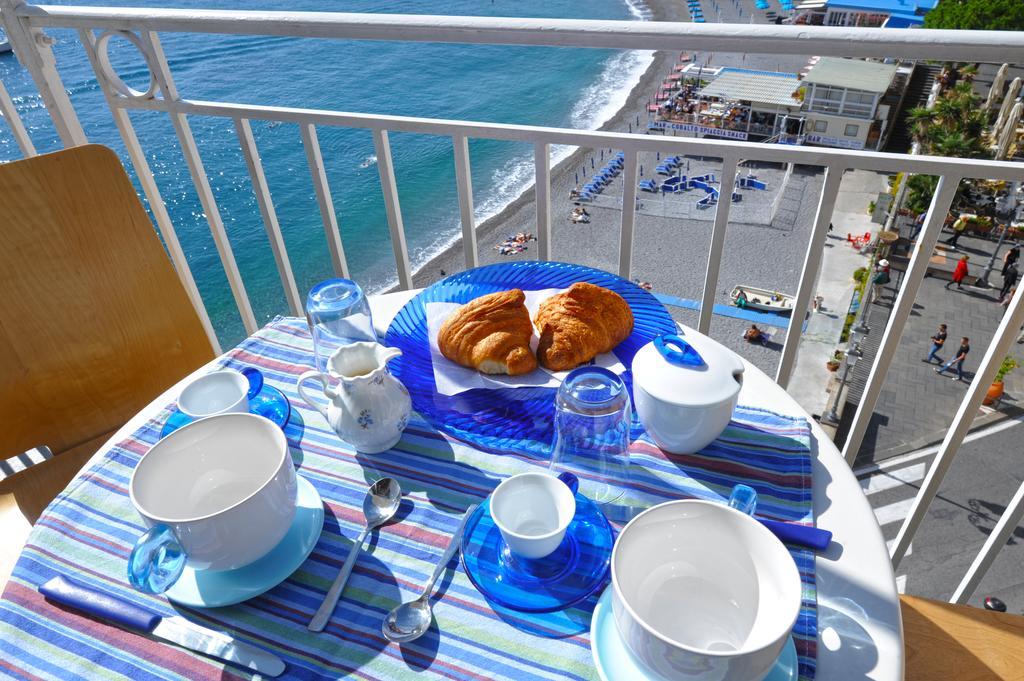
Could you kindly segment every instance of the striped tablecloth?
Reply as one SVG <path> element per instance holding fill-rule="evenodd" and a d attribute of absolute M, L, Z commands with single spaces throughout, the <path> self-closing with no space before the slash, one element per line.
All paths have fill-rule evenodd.
<path fill-rule="evenodd" d="M 286 660 L 288 678 L 595 679 L 589 644 L 589 611 L 596 599 L 562 614 L 530 617 L 493 609 L 473 587 L 459 565 L 445 573 L 437 588 L 435 625 L 421 640 L 402 646 L 385 643 L 380 630 L 382 617 L 399 602 L 410 599 L 428 576 L 466 507 L 483 499 L 503 477 L 539 466 L 535 461 L 480 452 L 442 436 L 415 415 L 396 449 L 380 455 L 359 455 L 338 439 L 318 413 L 305 407 L 295 392 L 295 378 L 311 366 L 311 343 L 303 319 L 278 318 L 225 356 L 223 363 L 231 367 L 257 366 L 292 402 L 294 416 L 286 429 L 297 470 L 317 487 L 327 507 L 324 532 L 313 554 L 288 580 L 265 594 L 237 606 L 210 610 L 181 608 L 182 614 L 202 624 L 232 632 L 242 640 L 268 648 Z M 109 450 L 79 475 L 40 518 L 0 602 L 0 676 L 21 679 L 117 678 L 150 679 L 249 678 L 247 673 L 199 655 L 112 627 L 48 604 L 35 589 L 57 573 L 70 575 L 94 588 L 127 598 L 169 615 L 174 610 L 165 599 L 136 593 L 126 582 L 126 557 L 144 525 L 126 497 L 130 476 L 139 459 L 156 440 L 168 412 L 165 408 L 135 433 Z M 722 498 L 738 480 L 753 485 L 760 494 L 759 513 L 779 519 L 812 523 L 810 433 L 806 421 L 741 407 L 722 438 L 699 455 L 667 457 L 643 438 L 633 445 L 633 471 L 624 502 L 640 506 L 680 497 Z M 399 521 L 385 527 L 367 544 L 327 630 L 314 635 L 305 628 L 362 526 L 361 503 L 367 483 L 383 475 L 397 477 L 406 495 Z M 803 679 L 813 679 L 816 637 L 816 600 L 812 553 L 793 550 L 804 583 L 804 606 L 795 631 Z"/>

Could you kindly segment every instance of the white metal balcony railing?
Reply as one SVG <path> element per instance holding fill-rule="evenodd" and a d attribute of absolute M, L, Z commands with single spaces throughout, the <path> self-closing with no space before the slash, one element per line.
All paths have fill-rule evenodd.
<path fill-rule="evenodd" d="M 183 32 L 341 39 L 722 52 L 1003 62 L 1024 56 L 1024 33 L 941 31 L 723 24 L 701 24 L 287 12 L 222 11 L 29 5 L 20 0 L 0 0 L 0 18 L 21 63 L 28 69 L 65 146 L 87 143 L 86 137 L 58 73 L 45 28 L 64 28 L 77 30 L 175 266 L 215 345 L 217 341 L 170 219 L 127 112 L 133 109 L 164 111 L 170 116 L 247 332 L 256 331 L 256 321 L 189 123 L 191 114 L 225 118 L 234 122 L 291 313 L 302 314 L 302 306 L 251 130 L 250 120 L 289 122 L 299 124 L 335 272 L 347 277 L 348 269 L 315 126 L 358 128 L 372 131 L 400 288 L 411 288 L 412 275 L 391 156 L 389 130 L 447 136 L 453 144 L 466 267 L 478 265 L 468 140 L 472 137 L 534 144 L 539 257 L 551 258 L 550 145 L 621 149 L 624 153 L 624 188 L 617 272 L 628 279 L 632 265 L 639 151 L 721 157 L 721 195 L 731 196 L 740 160 L 803 164 L 824 168 L 825 177 L 796 295 L 794 321 L 807 313 L 821 264 L 824 242 L 844 171 L 856 169 L 938 175 L 940 179 L 878 351 L 842 454 L 853 463 L 959 183 L 968 178 L 1024 181 L 1024 166 L 1014 163 L 704 139 L 422 118 L 192 100 L 177 91 L 158 33 Z M 1024 289 L 1019 288 L 999 326 L 892 549 L 893 564 L 900 562 L 971 424 L 989 384 L 1024 320 Z M 952 598 L 965 603 L 1024 512 L 1023 485 Z M 709 333 L 731 202 L 717 203 L 697 329 Z M 112 67 L 107 48 L 114 35 L 128 40 L 137 47 L 151 73 L 146 92 L 129 89 Z M 801 335 L 801 323 L 790 323 L 775 378 L 785 388 L 793 371 Z M 9 97 L 0 84 L 0 109 L 25 155 L 36 153 Z"/>

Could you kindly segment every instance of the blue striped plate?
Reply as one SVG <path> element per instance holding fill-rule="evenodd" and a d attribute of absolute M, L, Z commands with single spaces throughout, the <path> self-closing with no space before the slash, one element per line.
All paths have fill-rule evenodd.
<path fill-rule="evenodd" d="M 390 363 L 391 372 L 409 389 L 414 409 L 441 431 L 483 450 L 498 453 L 513 452 L 537 458 L 548 458 L 553 439 L 554 388 L 473 389 L 454 396 L 441 395 L 436 390 L 428 334 L 425 304 L 432 302 L 467 303 L 482 295 L 514 288 L 533 290 L 568 287 L 582 281 L 605 287 L 621 295 L 631 307 L 635 321 L 633 333 L 612 352 L 629 368 L 636 352 L 659 335 L 677 331 L 669 312 L 654 296 L 619 276 L 585 266 L 554 262 L 521 261 L 486 266 L 461 272 L 428 287 L 405 305 L 392 322 L 385 336 L 385 344 L 402 349 L 403 355 Z M 622 376 L 631 392 L 631 376 L 629 371 Z"/>

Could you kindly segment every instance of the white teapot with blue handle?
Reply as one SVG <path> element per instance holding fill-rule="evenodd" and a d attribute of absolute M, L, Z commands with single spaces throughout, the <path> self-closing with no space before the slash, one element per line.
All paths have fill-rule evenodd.
<path fill-rule="evenodd" d="M 401 437 L 411 412 L 411 401 L 408 391 L 387 369 L 387 363 L 402 354 L 401 350 L 372 342 L 357 342 L 339 348 L 327 361 L 328 377 L 315 370 L 305 372 L 298 380 L 298 391 L 303 400 L 321 413 L 339 437 L 360 452 L 377 453 L 385 451 L 397 444 Z M 326 408 L 307 393 L 302 383 L 313 378 L 322 384 L 322 393 L 329 401 Z M 337 387 L 331 386 L 332 380 L 337 383 Z"/>

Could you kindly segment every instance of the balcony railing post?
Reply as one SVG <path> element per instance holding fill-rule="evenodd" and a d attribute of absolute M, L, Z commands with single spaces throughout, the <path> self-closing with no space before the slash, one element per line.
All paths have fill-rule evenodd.
<path fill-rule="evenodd" d="M 258 326 L 220 214 L 211 186 L 186 114 L 173 110 L 174 103 L 180 99 L 157 34 L 148 30 L 142 37 L 156 71 L 154 75 L 169 108 L 169 114 L 207 220 L 245 330 L 249 334 L 255 333 Z"/>
<path fill-rule="evenodd" d="M 709 252 L 697 330 L 704 334 L 709 334 L 724 247 L 738 164 L 738 158 L 727 156 L 722 161 L 722 175 Z"/>
<path fill-rule="evenodd" d="M 776 374 L 776 381 L 781 387 L 786 388 L 795 365 L 804 322 L 816 287 L 824 251 L 824 246 L 842 179 L 844 168 L 836 166 L 828 166 L 826 171 L 812 232 L 790 318 L 790 323 L 786 333 L 783 351 Z"/>
<path fill-rule="evenodd" d="M 1024 321 L 1024 286 L 1015 292 L 1007 312 L 1003 317 L 972 381 L 934 460 L 929 467 L 927 474 L 891 549 L 891 556 L 894 568 L 899 565 L 939 488 L 973 422 L 1003 360 L 1010 351 Z"/>
<path fill-rule="evenodd" d="M 453 136 L 453 145 L 462 232 L 463 247 L 466 268 L 476 268 L 479 263 L 474 206 L 471 176 L 468 137 L 460 134 Z"/>
<path fill-rule="evenodd" d="M 331 192 L 315 127 L 311 122 L 300 125 L 300 131 L 317 200 L 320 211 L 326 239 L 334 271 L 338 277 L 349 278 L 349 272 Z"/>
<path fill-rule="evenodd" d="M 638 170 L 638 155 L 636 149 L 624 149 L 624 165 L 622 174 L 624 185 L 623 191 L 618 273 L 622 278 L 631 279 L 631 274 L 637 194 Z"/>
<path fill-rule="evenodd" d="M 150 167 L 126 110 L 115 105 L 116 94 L 102 76 L 96 51 L 96 40 L 92 31 L 81 29 L 79 36 L 124 143 L 157 225 L 179 278 L 197 314 L 215 352 L 220 355 L 221 346 L 203 301 Z"/>
<path fill-rule="evenodd" d="M 961 177 L 956 175 L 941 175 L 928 212 L 924 228 L 915 247 L 892 310 L 888 324 L 884 332 L 858 408 L 852 422 L 842 454 L 850 464 L 854 463 L 873 413 L 887 373 L 926 272 L 933 252 L 956 193 Z"/>
<path fill-rule="evenodd" d="M 971 598 L 1001 549 L 1005 546 L 1024 515 L 1024 483 L 1022 483 L 1008 506 L 993 529 L 951 598 L 950 603 L 965 604 Z"/>
<path fill-rule="evenodd" d="M 24 0 L 0 0 L 0 19 L 19 62 L 28 70 L 65 147 L 80 146 L 88 141 L 59 74 L 51 48 L 54 41 L 39 28 L 32 28 L 16 11 L 26 4 Z"/>
<path fill-rule="evenodd" d="M 543 261 L 551 260 L 552 248 L 551 203 L 550 145 L 546 143 L 537 143 L 535 147 L 535 188 L 539 259 Z"/>
<path fill-rule="evenodd" d="M 250 123 L 247 119 L 239 118 L 234 121 L 237 135 L 245 158 L 265 228 L 278 270 L 287 302 L 292 313 L 296 316 L 304 315 L 303 301 L 299 295 L 280 227 Z"/>
<path fill-rule="evenodd" d="M 378 168 L 384 199 L 392 246 L 395 259 L 399 284 L 404 291 L 412 288 L 412 277 L 405 235 L 388 134 L 386 130 L 378 129 L 373 134 Z"/>
<path fill-rule="evenodd" d="M 2 81 L 0 81 L 0 117 L 5 119 L 22 153 L 26 158 L 35 156 L 37 152 L 7 90 Z"/>

